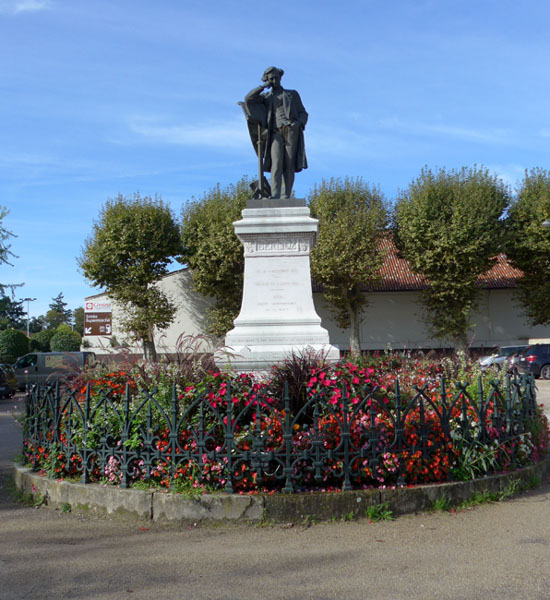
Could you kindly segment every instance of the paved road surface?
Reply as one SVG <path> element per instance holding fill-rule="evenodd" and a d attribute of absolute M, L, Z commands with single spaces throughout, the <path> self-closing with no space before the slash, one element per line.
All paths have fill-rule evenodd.
<path fill-rule="evenodd" d="M 10 414 L 13 404 L 0 401 L 0 600 L 87 599 L 91 600 L 146 599 L 295 599 L 465 600 L 550 599 L 550 482 L 546 482 L 538 491 L 509 501 L 480 507 L 456 514 L 440 513 L 405 516 L 394 521 L 370 524 L 366 521 L 325 523 L 308 527 L 286 527 L 228 526 L 165 528 L 78 517 L 45 509 L 23 508 L 13 503 L 5 487 L 11 457 L 19 451 L 20 434 Z"/>

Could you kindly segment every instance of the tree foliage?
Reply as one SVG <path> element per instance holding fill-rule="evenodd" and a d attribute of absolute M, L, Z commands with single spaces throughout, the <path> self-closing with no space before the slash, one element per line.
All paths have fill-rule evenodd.
<path fill-rule="evenodd" d="M 369 302 L 364 288 L 380 280 L 380 268 L 384 259 L 379 242 L 385 232 L 387 224 L 386 202 L 378 189 L 367 184 L 360 178 L 346 180 L 332 179 L 315 186 L 309 197 L 309 204 L 312 216 L 319 220 L 319 234 L 311 255 L 311 269 L 313 279 L 324 287 L 324 297 L 330 304 L 338 325 L 343 328 L 351 327 L 350 346 L 353 353 L 360 353 L 360 326 L 362 314 Z"/>
<path fill-rule="evenodd" d="M 46 319 L 51 312 L 53 317 L 55 312 L 57 315 L 61 315 L 61 319 L 54 327 L 54 328 L 63 323 L 71 324 L 72 320 L 72 311 L 67 308 L 67 302 L 64 301 L 63 294 L 61 291 L 56 297 L 52 298 L 52 301 L 49 305 L 49 310 L 46 315 Z"/>
<path fill-rule="evenodd" d="M 66 324 L 67 322 L 65 314 L 56 310 L 51 309 L 46 312 L 46 315 L 43 316 L 46 328 L 49 329 L 55 330 L 58 326 L 62 324 Z"/>
<path fill-rule="evenodd" d="M 524 272 L 524 276 L 518 283 L 518 297 L 528 318 L 533 325 L 550 323 L 550 229 L 543 227 L 543 222 L 550 218 L 550 171 L 538 168 L 526 172 L 517 194 L 510 207 L 507 222 L 507 232 L 506 253 L 513 265 Z"/>
<path fill-rule="evenodd" d="M 170 209 L 159 197 L 141 197 L 137 193 L 131 198 L 126 198 L 121 195 L 105 204 L 94 227 L 91 237 L 86 240 L 79 262 L 81 270 L 94 286 L 104 287 L 111 298 L 127 311 L 122 324 L 126 331 L 142 341 L 146 359 L 155 359 L 154 327 L 166 327 L 174 318 L 176 307 L 166 295 L 153 285 L 168 272 L 168 266 L 173 258 L 177 258 L 181 250 L 180 230 Z"/>
<path fill-rule="evenodd" d="M 27 337 L 23 332 L 13 329 L 7 329 L 0 332 L 0 362 L 7 363 L 13 363 L 21 356 L 29 352 L 29 341 Z"/>
<path fill-rule="evenodd" d="M 74 328 L 82 337 L 84 334 L 84 314 L 85 312 L 83 307 L 78 307 L 72 311 L 73 313 L 74 324 Z"/>
<path fill-rule="evenodd" d="M 15 235 L 4 226 L 4 219 L 10 213 L 6 207 L 0 205 L 0 265 L 4 264 L 11 265 L 10 258 L 15 257 L 15 256 L 11 250 L 11 244 L 9 244 L 9 239 L 16 237 Z M 12 293 L 16 287 L 19 287 L 24 284 L 4 283 L 0 283 L 0 294 L 4 296 L 7 289 L 11 289 Z"/>
<path fill-rule="evenodd" d="M 44 315 L 40 315 L 38 316 L 34 316 L 30 318 L 29 325 L 29 333 L 36 333 L 41 331 L 45 329 L 47 325 L 46 320 Z"/>
<path fill-rule="evenodd" d="M 500 250 L 503 239 L 503 215 L 509 203 L 510 194 L 503 182 L 484 169 L 476 167 L 453 171 L 440 170 L 434 174 L 429 168 L 423 169 L 420 176 L 410 184 L 409 188 L 400 194 L 395 207 L 394 224 L 395 242 L 401 254 L 408 262 L 413 271 L 427 277 L 430 286 L 423 295 L 422 300 L 427 312 L 428 327 L 437 338 L 453 340 L 457 346 L 465 349 L 467 345 L 467 333 L 471 325 L 470 316 L 477 303 L 478 291 L 477 278 L 492 267 Z"/>
<path fill-rule="evenodd" d="M 51 329 L 39 331 L 31 334 L 30 339 L 30 351 L 51 352 L 50 342 L 52 338 L 55 334 L 57 330 Z"/>
<path fill-rule="evenodd" d="M 202 295 L 214 299 L 214 306 L 208 311 L 209 323 L 209 332 L 222 337 L 233 325 L 234 319 L 238 316 L 242 298 L 244 263 L 243 246 L 234 233 L 233 222 L 239 220 L 250 196 L 249 182 L 247 178 L 243 178 L 236 184 L 223 189 L 218 185 L 198 200 L 193 200 L 185 206 L 182 212 L 182 240 L 183 246 L 181 262 L 188 265 L 192 272 L 194 288 Z"/>
<path fill-rule="evenodd" d="M 66 352 L 79 351 L 81 344 L 81 335 L 76 331 L 62 328 L 55 332 L 50 341 L 50 347 L 52 352 Z"/>
<path fill-rule="evenodd" d="M 6 295 L 2 295 L 0 298 L 0 330 L 11 328 L 20 329 L 24 329 L 26 324 L 26 312 L 22 301 L 17 301 Z"/>

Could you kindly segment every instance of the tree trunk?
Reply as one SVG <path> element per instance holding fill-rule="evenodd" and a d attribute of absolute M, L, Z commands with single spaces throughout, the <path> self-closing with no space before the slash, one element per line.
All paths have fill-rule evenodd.
<path fill-rule="evenodd" d="M 464 336 L 459 336 L 455 338 L 454 343 L 455 348 L 455 352 L 463 352 L 467 357 L 469 354 L 469 347 L 468 340 L 466 335 L 462 335 Z"/>
<path fill-rule="evenodd" d="M 350 312 L 350 351 L 352 355 L 360 355 L 361 353 L 360 327 L 361 321 L 360 314 L 361 310 L 350 306 L 349 314 Z"/>
<path fill-rule="evenodd" d="M 157 362 L 157 355 L 155 347 L 154 341 L 143 340 L 143 344 L 144 358 L 147 362 Z"/>
<path fill-rule="evenodd" d="M 149 330 L 147 338 L 143 338 L 143 343 L 144 357 L 145 361 L 155 363 L 158 359 L 155 346 L 154 339 L 154 334 L 153 327 L 149 325 Z"/>

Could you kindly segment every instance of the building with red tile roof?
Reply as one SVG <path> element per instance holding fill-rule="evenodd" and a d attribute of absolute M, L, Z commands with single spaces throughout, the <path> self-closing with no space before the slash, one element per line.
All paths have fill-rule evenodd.
<path fill-rule="evenodd" d="M 421 293 L 430 283 L 418 274 L 412 272 L 406 260 L 400 258 L 391 238 L 385 238 L 380 249 L 385 252 L 380 284 L 364 289 L 369 296 L 369 304 L 365 311 L 361 327 L 362 348 L 366 350 L 450 348 L 452 341 L 433 338 L 426 325 L 422 306 L 419 301 Z M 472 348 L 491 348 L 497 345 L 512 345 L 527 344 L 529 340 L 550 338 L 550 327 L 531 326 L 523 315 L 522 310 L 515 299 L 514 290 L 522 273 L 511 265 L 504 254 L 500 254 L 493 267 L 479 278 L 479 291 L 478 308 L 472 316 L 473 325 L 469 338 Z M 175 321 L 168 329 L 158 333 L 157 350 L 173 353 L 178 339 L 186 335 L 197 336 L 205 333 L 207 324 L 206 311 L 211 302 L 194 292 L 190 271 L 184 268 L 169 274 L 157 284 L 174 299 L 179 306 Z M 321 287 L 313 283 L 313 295 L 317 314 L 321 317 L 323 326 L 328 329 L 331 341 L 343 350 L 349 348 L 349 332 L 340 328 L 335 321 L 330 308 L 324 300 Z M 101 347 L 109 346 L 109 339 L 91 335 L 88 339 L 94 349 L 101 354 Z M 117 326 L 116 309 L 113 309 L 113 333 L 121 342 L 124 338 Z M 101 300 L 107 298 L 106 294 L 98 294 L 87 299 Z"/>

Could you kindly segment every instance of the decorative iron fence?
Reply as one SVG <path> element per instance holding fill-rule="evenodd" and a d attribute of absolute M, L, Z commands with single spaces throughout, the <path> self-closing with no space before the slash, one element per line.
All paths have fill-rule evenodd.
<path fill-rule="evenodd" d="M 253 489 L 278 489 L 286 492 L 334 487 L 349 490 L 358 487 L 443 481 L 511 467 L 533 459 L 534 437 L 541 417 L 536 405 L 533 378 L 507 378 L 501 385 L 493 382 L 485 390 L 480 379 L 477 385 L 448 385 L 445 380 L 403 393 L 397 381 L 393 390 L 366 388 L 352 398 L 344 383 L 337 400 L 319 392 L 312 395 L 296 414 L 291 414 L 288 391 L 279 403 L 265 396 L 250 396 L 246 401 L 233 397 L 229 386 L 225 392 L 225 400 L 212 402 L 212 394 L 204 393 L 185 398 L 174 387 L 168 399 L 155 392 L 130 392 L 129 387 L 120 399 L 103 390 L 93 396 L 89 388 L 83 393 L 51 386 L 35 387 L 27 394 L 24 448 L 28 460 L 35 470 L 46 469 L 53 477 L 77 476 L 85 483 L 104 478 L 125 488 L 137 480 L 153 480 L 169 486 L 176 481 L 194 481 L 231 493 Z"/>

